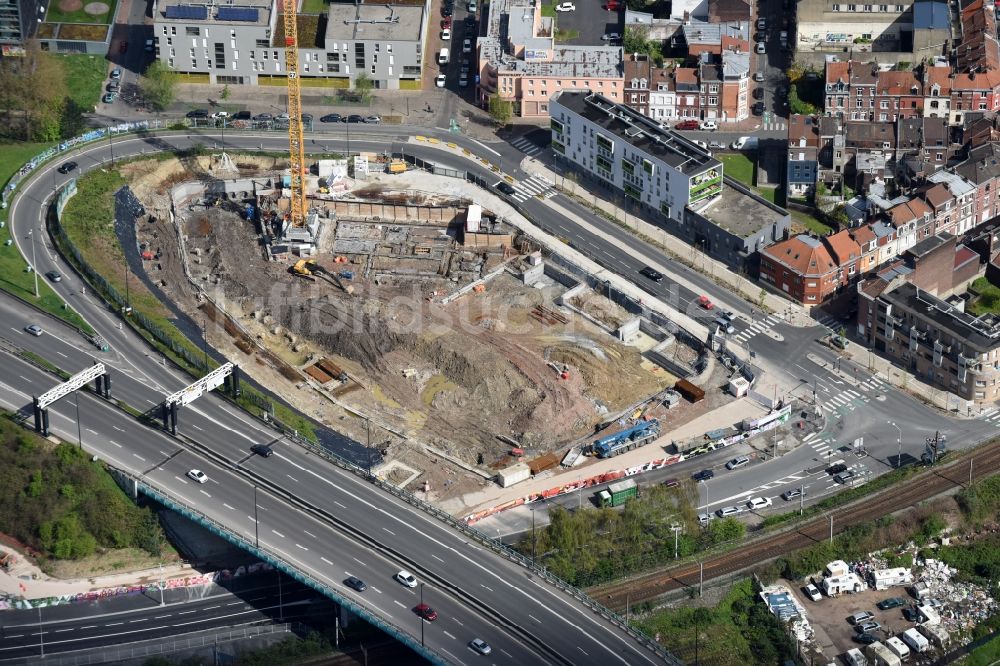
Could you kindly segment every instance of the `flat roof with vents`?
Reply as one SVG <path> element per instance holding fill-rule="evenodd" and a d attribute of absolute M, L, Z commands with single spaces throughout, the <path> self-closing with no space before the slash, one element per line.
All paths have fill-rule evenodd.
<path fill-rule="evenodd" d="M 894 313 L 901 311 L 911 314 L 917 319 L 930 324 L 934 328 L 947 333 L 967 347 L 967 351 L 974 353 L 984 353 L 1000 347 L 1000 322 L 995 315 L 987 314 L 977 318 L 957 308 L 910 283 L 902 283 L 891 291 L 884 292 L 879 298 L 883 301 L 893 305 Z M 942 340 L 942 344 L 949 344 L 949 340 Z"/>
<path fill-rule="evenodd" d="M 721 163 L 674 132 L 660 128 L 654 121 L 632 109 L 599 94 L 586 91 L 564 91 L 554 96 L 553 100 L 636 148 L 660 160 L 669 166 L 687 175 L 699 174 L 709 169 L 721 167 Z"/>

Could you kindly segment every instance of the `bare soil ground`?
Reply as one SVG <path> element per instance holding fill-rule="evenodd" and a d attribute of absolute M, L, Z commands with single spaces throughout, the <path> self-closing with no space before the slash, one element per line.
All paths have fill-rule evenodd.
<path fill-rule="evenodd" d="M 304 382 L 293 383 L 256 358 L 253 363 L 222 330 L 208 331 L 211 343 L 260 381 L 310 415 L 364 442 L 364 423 L 342 407 L 354 407 L 418 442 L 428 444 L 470 464 L 487 466 L 510 449 L 496 435 L 508 435 L 536 453 L 550 451 L 592 433 L 596 423 L 666 387 L 670 377 L 650 371 L 637 349 L 624 345 L 583 318 L 566 311 L 567 324 L 546 325 L 531 315 L 537 304 L 555 310 L 553 299 L 563 287 L 529 288 L 507 273 L 489 283 L 485 292 L 469 294 L 444 306 L 427 298 L 431 291 L 447 292 L 457 287 L 448 282 L 415 281 L 402 287 L 362 280 L 362 266 L 346 265 L 356 272 L 353 297 L 322 281 L 308 282 L 289 274 L 286 264 L 266 261 L 253 226 L 242 218 L 239 206 L 180 209 L 189 267 L 197 284 L 204 289 L 261 342 L 288 363 L 299 367 L 317 356 L 328 357 L 363 387 L 339 398 L 341 406 L 307 387 Z M 135 163 L 127 174 L 136 195 L 157 221 L 139 223 L 139 239 L 161 255 L 148 269 L 182 308 L 197 316 L 196 291 L 184 277 L 176 232 L 167 217 L 169 186 L 205 171 L 207 157 L 186 164 L 175 160 Z M 389 449 L 389 456 L 426 472 L 413 487 L 428 479 L 435 495 L 468 492 L 484 481 L 440 460 L 434 454 L 375 427 L 370 440 Z M 339 271 L 329 256 L 319 255 L 318 263 Z"/>

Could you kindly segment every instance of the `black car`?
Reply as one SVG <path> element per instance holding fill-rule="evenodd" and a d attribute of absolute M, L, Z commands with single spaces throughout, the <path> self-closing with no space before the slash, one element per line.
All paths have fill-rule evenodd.
<path fill-rule="evenodd" d="M 259 122 L 264 122 L 273 121 L 273 115 L 269 113 L 261 113 L 254 117 L 253 120 Z"/>
<path fill-rule="evenodd" d="M 760 100 L 764 98 L 765 93 L 763 88 L 758 87 L 754 89 L 753 95 L 754 99 Z"/>
<path fill-rule="evenodd" d="M 839 474 L 847 470 L 847 465 L 842 463 L 838 463 L 833 465 L 826 469 L 826 472 L 831 476 Z"/>
<path fill-rule="evenodd" d="M 500 181 L 494 186 L 498 191 L 506 195 L 512 195 L 516 192 L 515 188 L 508 183 L 504 181 Z"/>
<path fill-rule="evenodd" d="M 240 111 L 235 114 L 232 118 L 232 120 L 251 120 L 252 116 L 251 112 L 248 110 L 243 110 L 245 111 Z"/>
<path fill-rule="evenodd" d="M 920 619 L 920 615 L 915 608 L 911 607 L 903 608 L 902 613 L 904 617 L 907 621 L 914 622 L 918 622 Z"/>
<path fill-rule="evenodd" d="M 867 633 L 861 633 L 854 636 L 854 640 L 862 644 L 868 645 L 876 642 L 880 639 L 873 634 L 865 632 Z"/>
<path fill-rule="evenodd" d="M 752 109 L 752 113 L 757 116 L 763 115 L 764 111 L 764 102 L 758 102 L 753 105 Z"/>
<path fill-rule="evenodd" d="M 301 121 L 304 123 L 309 123 L 313 121 L 313 115 L 309 113 L 302 113 L 301 116 Z"/>
<path fill-rule="evenodd" d="M 350 123 L 361 123 L 365 122 L 364 117 L 360 115 L 355 114 L 351 114 L 346 118 L 345 122 Z"/>
<path fill-rule="evenodd" d="M 351 576 L 344 580 L 344 584 L 359 592 L 363 592 L 367 589 L 367 585 L 361 580 L 353 576 Z"/>
<path fill-rule="evenodd" d="M 714 478 L 714 471 L 710 469 L 705 469 L 693 474 L 691 478 L 697 481 L 703 481 L 708 480 Z"/>
<path fill-rule="evenodd" d="M 206 109 L 194 109 L 196 110 L 189 111 L 186 115 L 187 118 L 196 119 L 205 118 L 209 118 L 209 111 Z"/>
<path fill-rule="evenodd" d="M 641 269 L 639 273 L 645 277 L 653 281 L 658 283 L 662 282 L 664 276 L 660 273 L 654 269 L 648 266 Z"/>
<path fill-rule="evenodd" d="M 332 114 L 327 114 L 321 117 L 320 121 L 324 123 L 337 123 L 342 122 L 343 118 L 342 114 L 336 113 L 330 113 Z"/>
<path fill-rule="evenodd" d="M 269 457 L 273 455 L 273 451 L 272 447 L 266 444 L 255 444 L 251 446 L 251 450 L 253 453 L 265 458 Z"/>
<path fill-rule="evenodd" d="M 62 279 L 61 274 L 56 271 L 50 271 L 45 274 L 48 279 L 53 282 L 60 282 Z"/>
<path fill-rule="evenodd" d="M 887 610 L 899 607 L 905 605 L 905 599 L 898 597 L 894 597 L 885 599 L 877 603 L 876 606 L 879 610 Z"/>
<path fill-rule="evenodd" d="M 441 11 L 441 15 L 444 17 L 451 17 L 453 14 L 453 8 L 447 6 L 443 6 Z"/>
<path fill-rule="evenodd" d="M 77 168 L 77 162 L 69 161 L 58 167 L 57 171 L 62 174 L 66 174 L 73 170 Z"/>

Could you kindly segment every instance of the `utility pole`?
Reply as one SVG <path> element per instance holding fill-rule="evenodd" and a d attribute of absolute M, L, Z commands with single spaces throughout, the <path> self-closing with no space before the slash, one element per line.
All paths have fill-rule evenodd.
<path fill-rule="evenodd" d="M 901 430 L 898 425 L 893 422 L 889 421 L 888 423 L 897 429 L 897 437 L 898 451 L 896 464 L 896 468 L 901 467 Z"/>
<path fill-rule="evenodd" d="M 532 507 L 531 513 L 532 519 L 532 564 L 536 563 L 535 562 L 536 552 L 536 542 L 535 519 L 535 507 Z M 675 549 L 676 552 L 676 546 Z"/>
<path fill-rule="evenodd" d="M 41 606 L 38 606 L 38 622 L 39 626 L 40 648 L 41 658 L 45 658 L 44 647 L 44 632 L 42 626 L 42 617 Z"/>
<path fill-rule="evenodd" d="M 254 491 L 254 514 L 255 536 L 255 547 L 259 549 L 259 525 L 258 514 L 257 491 L 257 487 L 255 483 L 253 487 Z"/>
<path fill-rule="evenodd" d="M 803 513 L 804 509 L 804 487 L 800 486 L 799 490 L 800 504 L 799 510 L 800 512 L 800 517 Z"/>
<path fill-rule="evenodd" d="M 703 562 L 699 562 L 699 597 L 703 596 L 703 572 L 704 566 Z"/>
<path fill-rule="evenodd" d="M 425 623 L 422 617 L 420 620 L 421 632 L 421 642 L 422 648 L 424 645 L 424 625 Z M 423 597 L 424 584 L 422 581 L 420 584 L 420 603 L 422 608 L 424 602 Z"/>
<path fill-rule="evenodd" d="M 79 398 L 79 391 L 82 389 L 78 389 L 74 392 L 76 411 L 76 418 L 78 429 L 78 446 L 82 452 L 82 430 L 80 421 Z"/>
<path fill-rule="evenodd" d="M 974 459 L 970 458 L 969 463 L 969 487 L 971 488 L 973 484 L 973 460 Z"/>
<path fill-rule="evenodd" d="M 833 516 L 831 513 L 829 516 L 829 541 L 832 546 L 833 540 Z"/>
<path fill-rule="evenodd" d="M 202 328 L 203 336 L 203 350 L 204 360 L 205 374 L 207 374 L 209 369 L 208 363 L 207 340 L 207 317 L 203 312 L 203 324 Z"/>
<path fill-rule="evenodd" d="M 679 533 L 682 531 L 683 527 L 677 524 L 673 524 L 670 529 L 674 532 L 675 540 L 675 560 L 679 559 L 678 558 L 678 541 Z"/>
<path fill-rule="evenodd" d="M 627 625 L 629 622 L 630 598 L 630 591 L 626 589 L 626 615 L 625 617 Z"/>
<path fill-rule="evenodd" d="M 163 607 L 165 606 L 164 595 L 165 582 L 164 577 L 164 568 L 162 562 L 160 564 L 160 580 L 159 584 L 160 598 L 160 606 Z"/>

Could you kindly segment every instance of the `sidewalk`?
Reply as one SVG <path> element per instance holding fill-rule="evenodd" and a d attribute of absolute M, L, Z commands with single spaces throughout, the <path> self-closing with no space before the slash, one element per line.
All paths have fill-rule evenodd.
<path fill-rule="evenodd" d="M 160 581 L 167 587 L 176 587 L 179 581 L 189 581 L 193 578 L 201 579 L 203 575 L 186 564 L 176 564 L 157 568 L 89 578 L 61 580 L 49 577 L 38 568 L 22 557 L 20 553 L 10 548 L 0 546 L 0 551 L 14 554 L 16 560 L 9 570 L 0 569 L 0 597 L 18 598 L 30 600 L 72 597 L 98 591 L 124 587 L 147 586 L 158 588 Z"/>
<path fill-rule="evenodd" d="M 723 287 L 734 291 L 750 303 L 758 305 L 761 299 L 762 286 L 734 273 L 722 263 L 709 257 L 681 239 L 645 221 L 640 217 L 622 210 L 612 203 L 585 189 L 571 180 L 559 176 L 534 158 L 528 157 L 523 160 L 520 166 L 522 170 L 555 184 L 557 188 L 577 197 L 587 205 L 598 208 L 618 220 L 626 220 L 625 226 L 647 242 L 665 251 L 676 260 L 712 279 Z M 764 303 L 765 308 L 784 317 L 787 322 L 795 326 L 810 327 L 816 324 L 800 305 L 765 290 Z M 668 269 L 656 269 L 697 293 L 700 289 Z"/>
<path fill-rule="evenodd" d="M 661 436 L 645 446 L 609 459 L 589 458 L 587 462 L 567 470 L 560 467 L 538 475 L 525 482 L 506 488 L 493 485 L 461 497 L 439 503 L 442 509 L 456 516 L 464 516 L 563 485 L 576 483 L 583 479 L 614 471 L 636 467 L 667 455 L 665 451 L 673 441 L 698 436 L 713 429 L 738 423 L 747 418 L 757 418 L 767 414 L 767 409 L 749 398 L 742 398 L 702 415 L 683 425 Z"/>

